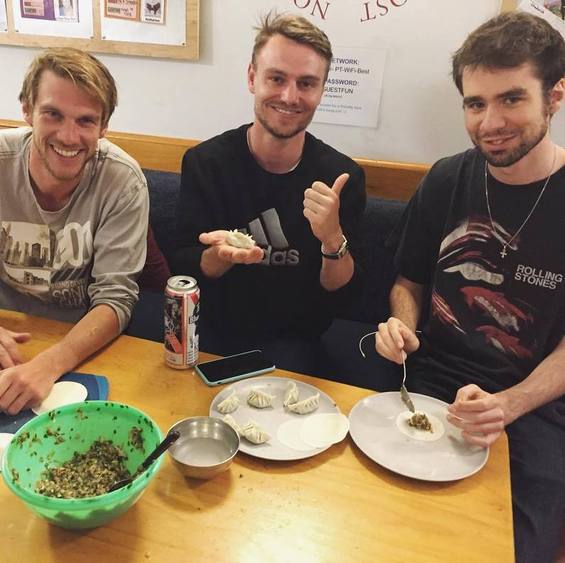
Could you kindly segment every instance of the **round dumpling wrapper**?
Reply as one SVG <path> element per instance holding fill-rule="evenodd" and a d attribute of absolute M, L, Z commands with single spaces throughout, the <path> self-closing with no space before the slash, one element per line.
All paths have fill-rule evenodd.
<path fill-rule="evenodd" d="M 32 408 L 33 412 L 38 415 L 63 406 L 68 404 L 80 402 L 84 401 L 88 397 L 88 392 L 85 386 L 79 383 L 70 381 L 63 381 L 55 383 L 51 391 L 41 404 Z"/>

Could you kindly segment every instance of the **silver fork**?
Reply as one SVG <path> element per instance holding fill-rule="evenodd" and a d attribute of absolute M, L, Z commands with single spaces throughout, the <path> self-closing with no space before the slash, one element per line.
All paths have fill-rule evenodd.
<path fill-rule="evenodd" d="M 403 378 L 400 390 L 400 395 L 403 402 L 408 408 L 411 413 L 415 413 L 415 408 L 413 403 L 408 393 L 407 389 L 405 385 L 407 371 L 406 373 L 406 366 L 404 356 L 403 357 Z"/>
<path fill-rule="evenodd" d="M 405 385 L 406 377 L 406 366 L 404 356 L 403 357 L 403 378 L 400 390 L 401 399 L 410 411 L 411 413 L 415 413 L 415 408 L 413 403 L 409 395 Z M 362 348 L 362 344 L 365 338 L 376 334 L 376 331 L 373 331 L 362 336 L 358 344 L 359 350 L 363 358 L 367 358 Z"/>

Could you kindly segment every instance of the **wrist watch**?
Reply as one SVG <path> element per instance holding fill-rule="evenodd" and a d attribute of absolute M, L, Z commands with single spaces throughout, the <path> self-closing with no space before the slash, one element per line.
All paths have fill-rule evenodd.
<path fill-rule="evenodd" d="M 329 259 L 333 260 L 337 260 L 343 257 L 348 251 L 348 242 L 345 236 L 342 234 L 343 240 L 337 252 L 333 252 L 329 253 L 323 251 L 323 244 L 321 248 L 321 253 L 323 257 Z"/>

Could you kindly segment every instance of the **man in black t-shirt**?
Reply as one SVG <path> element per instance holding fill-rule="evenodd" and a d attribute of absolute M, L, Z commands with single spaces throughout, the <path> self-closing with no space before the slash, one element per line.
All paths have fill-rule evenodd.
<path fill-rule="evenodd" d="M 196 276 L 202 288 L 200 346 L 204 350 L 224 354 L 260 347 L 270 352 L 277 365 L 311 373 L 316 372 L 317 340 L 330 324 L 337 310 L 351 299 L 358 287 L 360 277 L 355 264 L 355 256 L 360 245 L 360 227 L 365 204 L 364 173 L 355 162 L 306 132 L 322 96 L 332 56 L 331 46 L 325 34 L 304 18 L 289 15 L 265 18 L 257 35 L 248 72 L 248 88 L 254 96 L 255 121 L 217 136 L 186 152 L 183 160 L 178 219 L 179 246 L 172 267 L 173 271 Z M 255 243 L 251 248 L 237 248 L 227 243 L 228 230 L 235 230 L 252 236 Z"/>
<path fill-rule="evenodd" d="M 383 356 L 399 364 L 408 355 L 408 388 L 449 401 L 447 418 L 471 444 L 488 447 L 506 430 L 509 438 L 516 551 L 517 561 L 537 563 L 554 561 L 565 519 L 565 297 L 565 235 L 562 211 L 565 207 L 565 149 L 556 145 L 550 137 L 549 122 L 563 101 L 565 89 L 565 41 L 546 21 L 526 13 L 514 12 L 491 19 L 471 34 L 453 58 L 453 77 L 463 99 L 466 128 L 476 148 L 435 163 L 406 210 L 395 236 L 399 276 L 390 294 L 392 318 L 378 326 L 376 349 Z"/>

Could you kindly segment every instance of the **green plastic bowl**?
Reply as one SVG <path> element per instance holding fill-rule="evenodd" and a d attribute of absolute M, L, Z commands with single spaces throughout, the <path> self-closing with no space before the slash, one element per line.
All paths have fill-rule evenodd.
<path fill-rule="evenodd" d="M 108 439 L 121 448 L 128 457 L 125 465 L 132 475 L 144 460 L 163 439 L 160 429 L 147 415 L 128 405 L 107 401 L 86 401 L 65 406 L 40 415 L 26 423 L 15 435 L 5 452 L 2 469 L 2 475 L 8 487 L 34 512 L 54 524 L 65 528 L 80 529 L 97 527 L 120 515 L 136 502 L 158 470 L 162 461 L 160 457 L 130 484 L 113 492 L 97 496 L 77 499 L 62 499 L 45 496 L 35 492 L 34 488 L 46 466 L 58 466 L 72 458 L 74 453 L 87 451 L 94 441 L 101 438 Z M 135 447 L 129 442 L 129 434 L 134 427 L 142 430 L 143 445 Z M 50 435 L 45 434 L 50 428 Z"/>

